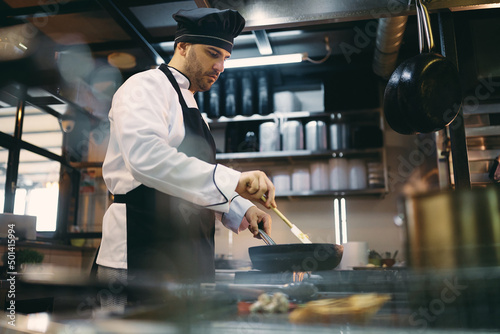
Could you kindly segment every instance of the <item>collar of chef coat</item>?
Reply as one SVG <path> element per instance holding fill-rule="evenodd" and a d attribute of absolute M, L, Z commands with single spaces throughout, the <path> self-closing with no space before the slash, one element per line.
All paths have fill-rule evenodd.
<path fill-rule="evenodd" d="M 188 77 L 178 70 L 173 67 L 169 66 L 168 67 L 176 80 L 178 84 L 181 89 L 185 89 L 189 90 L 190 85 L 190 81 Z"/>
<path fill-rule="evenodd" d="M 168 69 L 170 69 L 181 90 L 183 96 L 186 103 L 189 108 L 194 108 L 199 109 L 193 93 L 189 90 L 190 85 L 190 81 L 188 77 L 178 70 L 173 67 L 168 66 Z"/>

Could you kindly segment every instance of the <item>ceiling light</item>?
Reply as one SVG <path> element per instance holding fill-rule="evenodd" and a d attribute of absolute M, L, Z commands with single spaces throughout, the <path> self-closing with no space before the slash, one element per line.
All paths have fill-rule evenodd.
<path fill-rule="evenodd" d="M 27 56 L 26 51 L 28 50 L 28 46 L 33 45 L 32 41 L 27 37 L 33 37 L 28 34 L 29 29 L 29 25 L 22 24 L 20 25 L 11 26 L 3 28 L 0 28 L 0 61 L 6 61 L 15 60 L 23 58 Z"/>
<path fill-rule="evenodd" d="M 135 56 L 131 54 L 123 52 L 114 52 L 110 54 L 109 54 L 107 58 L 109 64 L 119 69 L 129 69 L 133 68 L 137 65 Z"/>
<path fill-rule="evenodd" d="M 268 35 L 271 38 L 277 38 L 290 37 L 297 36 L 303 34 L 303 31 L 301 30 L 288 30 L 286 31 L 281 31 L 269 32 Z"/>
<path fill-rule="evenodd" d="M 226 69 L 233 68 L 248 67 L 259 66 L 276 65 L 283 64 L 298 63 L 302 62 L 307 57 L 307 53 L 296 53 L 294 54 L 278 55 L 258 57 L 247 58 L 233 59 L 229 59 L 225 62 L 224 66 Z"/>

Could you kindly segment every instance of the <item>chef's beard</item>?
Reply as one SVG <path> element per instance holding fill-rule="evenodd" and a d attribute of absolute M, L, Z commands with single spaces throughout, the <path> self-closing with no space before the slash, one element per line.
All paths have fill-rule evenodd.
<path fill-rule="evenodd" d="M 203 68 L 202 62 L 198 59 L 196 52 L 190 50 L 186 57 L 186 64 L 185 68 L 186 74 L 190 80 L 191 84 L 190 89 L 201 92 L 208 91 L 215 82 L 216 81 L 210 82 L 207 81 L 208 77 L 213 75 L 218 76 L 218 73 L 213 71 L 206 72 Z"/>

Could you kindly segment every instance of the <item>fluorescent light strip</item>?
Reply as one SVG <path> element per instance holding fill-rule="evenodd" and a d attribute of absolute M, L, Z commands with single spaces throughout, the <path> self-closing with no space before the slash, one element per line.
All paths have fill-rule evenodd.
<path fill-rule="evenodd" d="M 336 197 L 336 199 L 334 199 L 334 217 L 335 239 L 335 243 L 340 245 L 342 242 L 340 220 L 341 222 L 340 216 L 339 201 Z"/>
<path fill-rule="evenodd" d="M 345 198 L 341 198 L 340 203 L 340 209 L 342 232 L 342 244 L 346 243 L 348 241 L 347 232 L 347 226 L 346 207 L 346 203 Z"/>
<path fill-rule="evenodd" d="M 224 66 L 226 69 L 233 68 L 261 66 L 273 65 L 295 63 L 299 63 L 303 61 L 303 59 L 307 57 L 307 54 L 303 53 L 294 53 L 296 54 L 278 55 L 269 56 L 235 59 L 229 59 L 225 62 Z"/>

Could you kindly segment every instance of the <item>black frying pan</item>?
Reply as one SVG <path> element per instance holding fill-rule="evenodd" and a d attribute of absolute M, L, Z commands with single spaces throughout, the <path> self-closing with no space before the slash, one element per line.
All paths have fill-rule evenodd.
<path fill-rule="evenodd" d="M 263 231 L 259 229 L 262 239 L 269 245 L 263 246 L 249 247 L 249 254 L 254 269 L 269 272 L 283 272 L 287 271 L 300 272 L 330 270 L 338 266 L 342 258 L 343 252 L 343 246 L 339 245 L 326 243 L 298 244 L 282 244 L 278 245 Z"/>
<path fill-rule="evenodd" d="M 428 133 L 443 129 L 454 120 L 458 113 L 462 102 L 462 93 L 457 68 L 453 63 L 441 55 L 433 52 L 434 45 L 428 12 L 420 0 L 416 0 L 417 20 L 419 27 L 420 54 L 404 61 L 398 66 L 391 76 L 386 87 L 384 95 L 384 113 L 387 121 L 391 128 L 397 132 L 403 134 Z M 429 52 L 424 52 L 425 41 Z"/>

